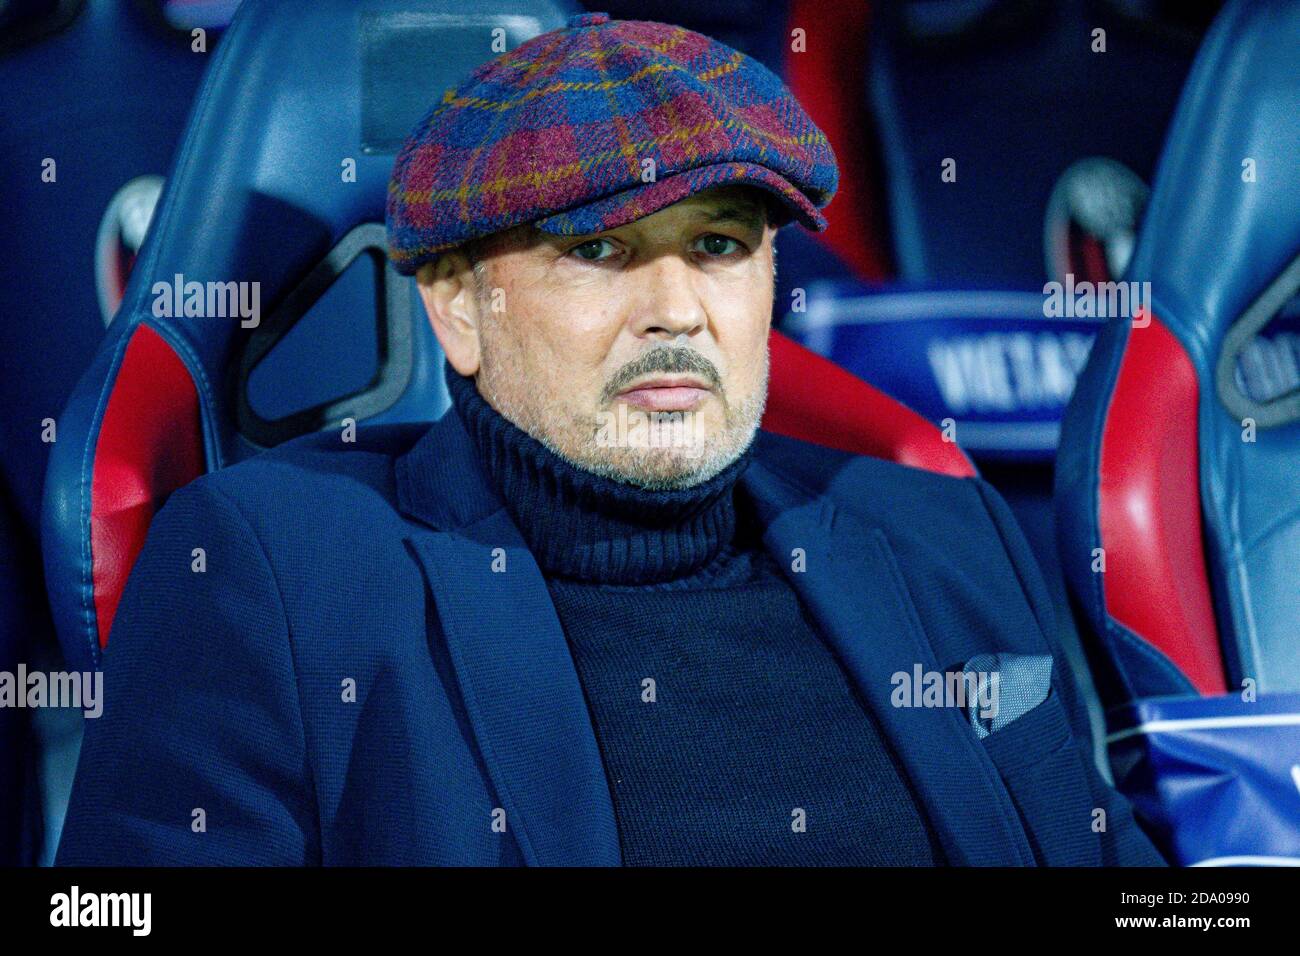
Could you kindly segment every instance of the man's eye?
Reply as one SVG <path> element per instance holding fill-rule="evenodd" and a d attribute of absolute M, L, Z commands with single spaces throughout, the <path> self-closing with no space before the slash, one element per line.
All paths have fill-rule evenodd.
<path fill-rule="evenodd" d="M 599 261 L 609 258 L 616 250 L 612 242 L 606 239 L 594 239 L 582 243 L 572 248 L 570 253 L 586 261 Z"/>
<path fill-rule="evenodd" d="M 716 257 L 732 255 L 741 251 L 745 248 L 737 239 L 718 234 L 710 234 L 697 239 L 697 249 L 707 255 Z"/>

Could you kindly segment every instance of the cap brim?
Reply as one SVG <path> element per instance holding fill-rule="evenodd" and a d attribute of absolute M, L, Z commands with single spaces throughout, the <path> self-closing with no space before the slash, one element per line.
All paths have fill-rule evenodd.
<path fill-rule="evenodd" d="M 764 166 L 743 162 L 728 162 L 698 167 L 676 173 L 659 180 L 642 184 L 535 221 L 534 225 L 545 232 L 561 235 L 584 235 L 612 229 L 652 214 L 692 195 L 713 187 L 730 184 L 746 184 L 761 188 L 774 195 L 792 220 L 799 222 L 811 231 L 819 232 L 827 228 L 827 221 L 820 211 L 806 195 L 784 177 Z"/>

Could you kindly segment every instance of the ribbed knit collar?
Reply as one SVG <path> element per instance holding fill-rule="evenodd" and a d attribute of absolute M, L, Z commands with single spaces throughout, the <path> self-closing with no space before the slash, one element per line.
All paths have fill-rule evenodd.
<path fill-rule="evenodd" d="M 689 489 L 664 491 L 649 490 L 593 473 L 570 464 L 496 411 L 479 393 L 474 381 L 446 365 L 446 378 L 452 402 L 478 450 L 481 462 L 546 575 L 609 584 L 648 584 L 672 580 L 698 571 L 732 541 L 736 531 L 735 484 L 751 459 L 752 447 L 711 480 Z"/>

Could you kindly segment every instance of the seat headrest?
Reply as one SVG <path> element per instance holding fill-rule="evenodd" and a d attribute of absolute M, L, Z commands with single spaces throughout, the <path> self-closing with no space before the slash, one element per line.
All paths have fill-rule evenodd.
<path fill-rule="evenodd" d="M 455 0 L 319 0 L 306 4 L 245 0 L 221 41 L 197 100 L 149 235 L 130 281 L 118 321 L 145 317 L 211 377 L 196 375 L 209 438 L 210 467 L 241 455 L 232 432 L 233 415 L 209 413 L 228 400 L 222 377 L 236 347 L 249 335 L 238 319 L 159 317 L 153 309 L 159 282 L 170 288 L 178 282 L 257 282 L 259 303 L 278 303 L 358 226 L 381 221 L 396 150 L 445 89 L 480 63 L 534 35 L 561 25 L 571 5 L 550 0 L 488 0 L 468 8 Z"/>
<path fill-rule="evenodd" d="M 1172 121 L 1128 277 L 1150 282 L 1155 310 L 1186 347 L 1198 369 L 1213 369 L 1226 331 L 1300 252 L 1300 71 L 1296 67 L 1300 30 L 1300 4 L 1283 0 L 1254 0 L 1226 5 L 1205 38 Z"/>

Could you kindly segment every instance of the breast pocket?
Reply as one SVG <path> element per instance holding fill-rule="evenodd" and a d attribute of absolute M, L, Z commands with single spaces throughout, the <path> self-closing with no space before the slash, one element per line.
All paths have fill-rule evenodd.
<path fill-rule="evenodd" d="M 1099 866 L 1101 862 L 1099 833 L 1094 827 L 1104 825 L 1104 818 L 1098 821 L 1083 759 L 1055 687 L 1042 702 L 981 741 L 1011 794 L 1039 863 L 1043 865 Z"/>

